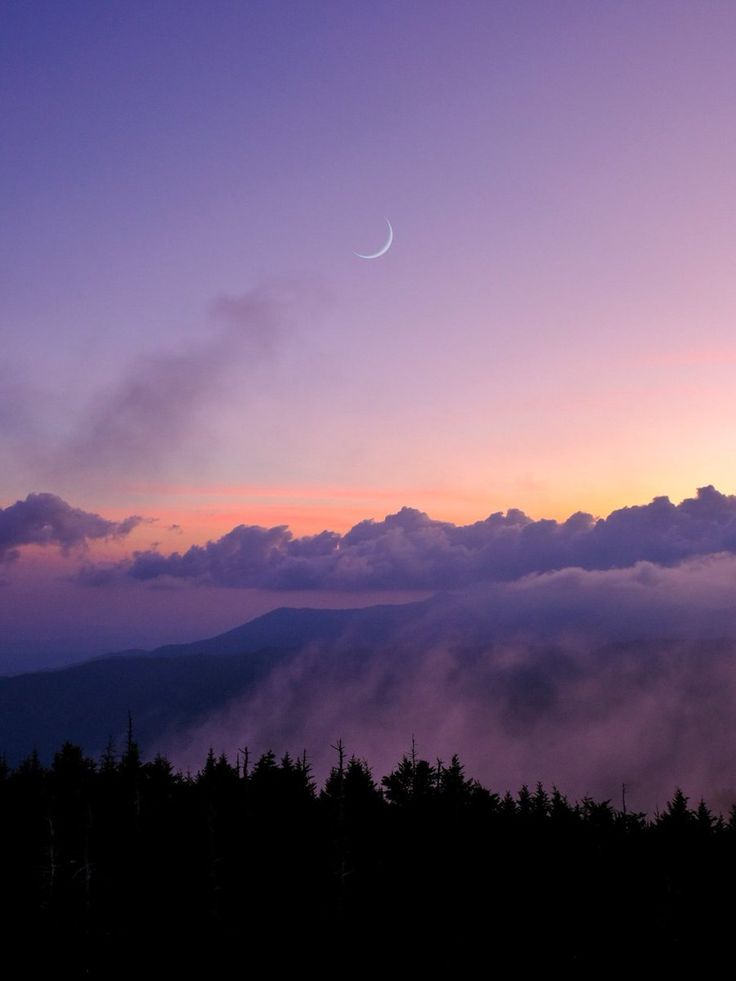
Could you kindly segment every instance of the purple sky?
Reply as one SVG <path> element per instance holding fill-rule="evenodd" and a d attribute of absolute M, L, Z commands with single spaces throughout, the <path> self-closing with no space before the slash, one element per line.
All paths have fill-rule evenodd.
<path fill-rule="evenodd" d="M 0 569 L 0 622 L 8 632 L 6 667 L 137 644 L 148 645 L 223 629 L 268 606 L 271 584 L 176 583 L 178 599 L 154 600 L 156 583 L 116 581 L 96 590 L 69 580 L 84 565 L 129 561 L 134 550 L 170 553 L 221 540 L 237 526 L 290 526 L 297 538 L 414 508 L 463 527 L 510 508 L 561 521 L 579 510 L 598 516 L 666 494 L 676 503 L 712 483 L 726 494 L 734 489 L 733 420 L 736 121 L 736 7 L 723 3 L 195 3 L 6 2 L 0 11 L 0 508 L 44 491 L 112 525 L 69 544 L 61 537 L 15 542 Z M 378 261 L 355 258 L 383 243 L 386 215 L 394 225 L 395 245 Z M 320 580 L 311 603 L 346 603 L 333 580 Z M 370 588 L 383 597 L 398 581 L 373 577 Z M 132 514 L 144 520 L 118 535 L 113 526 Z M 149 611 L 129 624 L 134 606 Z"/>

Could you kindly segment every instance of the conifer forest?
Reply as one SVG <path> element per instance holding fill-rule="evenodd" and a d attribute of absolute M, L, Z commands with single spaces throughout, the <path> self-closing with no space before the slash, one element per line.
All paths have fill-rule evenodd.
<path fill-rule="evenodd" d="M 607 800 L 570 801 L 557 788 L 523 787 L 514 794 L 485 788 L 467 774 L 459 757 L 428 762 L 412 747 L 389 774 L 376 779 L 368 763 L 335 744 L 335 764 L 321 788 L 314 781 L 307 756 L 238 753 L 235 762 L 210 752 L 198 774 L 177 772 L 162 755 L 144 762 L 131 733 L 121 754 L 111 746 L 97 762 L 66 742 L 46 766 L 35 752 L 14 769 L 3 767 L 0 779 L 3 944 L 9 956 L 19 954 L 31 975 L 44 966 L 70 977 L 258 976 L 314 970 L 317 976 L 417 976 L 437 972 L 446 977 L 493 976 L 496 971 L 563 969 L 572 974 L 613 969 L 701 969 L 726 951 L 733 917 L 733 884 L 736 871 L 736 808 L 726 817 L 713 814 L 703 800 L 694 807 L 679 789 L 660 812 L 647 816 Z"/>

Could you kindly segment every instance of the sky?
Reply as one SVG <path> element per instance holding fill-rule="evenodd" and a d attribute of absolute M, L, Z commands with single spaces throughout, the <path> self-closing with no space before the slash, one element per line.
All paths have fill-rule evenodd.
<path fill-rule="evenodd" d="M 9 2 L 0 7 L 0 508 L 44 493 L 106 523 L 67 540 L 54 523 L 5 540 L 0 608 L 6 668 L 216 632 L 274 604 L 272 583 L 206 581 L 199 590 L 172 584 L 170 554 L 221 541 L 237 527 L 290 528 L 295 540 L 414 510 L 463 528 L 510 509 L 562 523 L 579 511 L 599 517 L 667 495 L 675 504 L 710 486 L 730 495 L 736 470 L 732 448 L 736 231 L 735 7 L 724 2 L 375 3 Z M 374 577 L 351 597 L 343 580 L 279 591 L 279 600 L 335 605 L 433 589 L 435 582 Z M 128 574 L 152 550 L 166 563 L 166 586 Z M 387 217 L 395 230 L 392 248 L 377 261 L 355 257 L 383 245 Z"/>

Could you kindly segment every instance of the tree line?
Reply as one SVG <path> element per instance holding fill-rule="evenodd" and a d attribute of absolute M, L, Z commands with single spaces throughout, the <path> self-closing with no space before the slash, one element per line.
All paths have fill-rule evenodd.
<path fill-rule="evenodd" d="M 418 756 L 413 745 L 389 774 L 376 780 L 368 763 L 335 744 L 335 763 L 321 788 L 316 785 L 307 756 L 238 753 L 234 761 L 211 751 L 199 772 L 182 774 L 163 755 L 145 761 L 130 731 L 120 754 L 111 745 L 98 761 L 87 757 L 80 747 L 66 742 L 46 766 L 35 753 L 13 769 L 0 764 L 0 929 L 4 950 L 21 950 L 27 964 L 53 963 L 70 977 L 128 977 L 142 971 L 217 972 L 234 957 L 253 971 L 316 968 L 322 976 L 385 972 L 467 971 L 481 963 L 490 969 L 561 967 L 571 970 L 673 966 L 701 968 L 726 947 L 733 915 L 736 865 L 736 807 L 726 818 L 713 814 L 703 801 L 693 808 L 681 790 L 653 817 L 589 798 L 573 802 L 556 788 L 523 786 L 516 794 L 492 792 L 467 775 L 459 757 L 431 762 Z"/>

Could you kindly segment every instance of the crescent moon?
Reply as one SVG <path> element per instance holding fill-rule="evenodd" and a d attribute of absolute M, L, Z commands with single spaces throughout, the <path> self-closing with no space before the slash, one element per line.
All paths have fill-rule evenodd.
<path fill-rule="evenodd" d="M 368 254 L 362 254 L 355 252 L 352 254 L 364 259 L 375 259 L 381 257 L 388 251 L 392 244 L 393 238 L 393 230 L 390 221 L 386 218 L 385 218 L 388 228 L 388 237 L 381 249 L 374 253 Z"/>

